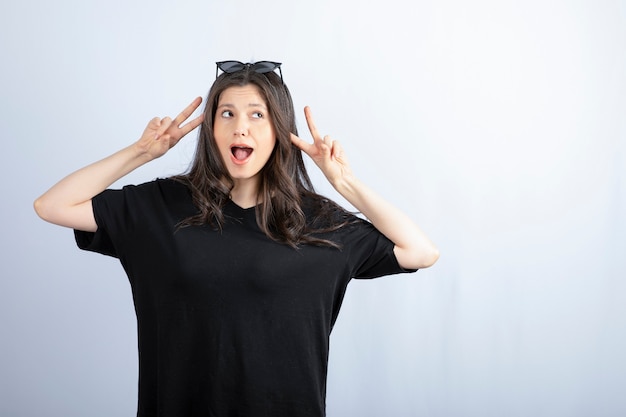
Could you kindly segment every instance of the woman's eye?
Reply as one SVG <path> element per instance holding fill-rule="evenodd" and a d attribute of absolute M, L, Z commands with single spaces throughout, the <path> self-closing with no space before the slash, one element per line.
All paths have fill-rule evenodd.
<path fill-rule="evenodd" d="M 228 110 L 224 110 L 221 114 L 221 117 L 228 118 L 232 117 L 233 115 L 232 111 Z"/>
<path fill-rule="evenodd" d="M 263 118 L 263 114 L 260 112 L 256 112 L 252 113 L 252 118 L 256 118 L 260 119 Z"/>

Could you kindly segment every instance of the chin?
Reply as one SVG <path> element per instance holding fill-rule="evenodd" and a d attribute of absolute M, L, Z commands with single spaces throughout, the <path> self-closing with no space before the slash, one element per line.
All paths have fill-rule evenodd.
<path fill-rule="evenodd" d="M 233 172 L 229 170 L 230 177 L 234 180 L 237 181 L 243 181 L 252 180 L 258 177 L 259 176 L 259 172 L 250 173 L 242 172 Z"/>

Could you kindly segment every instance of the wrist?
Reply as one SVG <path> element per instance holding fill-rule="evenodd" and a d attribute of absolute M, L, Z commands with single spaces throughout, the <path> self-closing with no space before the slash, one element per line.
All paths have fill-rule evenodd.
<path fill-rule="evenodd" d="M 156 159 L 151 154 L 148 147 L 144 146 L 142 142 L 137 142 L 126 148 L 126 149 L 131 159 L 137 161 L 141 165 L 151 161 L 151 160 Z"/>
<path fill-rule="evenodd" d="M 355 194 L 359 188 L 360 182 L 357 178 L 350 174 L 351 175 L 344 175 L 334 181 L 330 181 L 334 189 L 340 194 L 344 197 L 348 199 L 348 197 Z"/>

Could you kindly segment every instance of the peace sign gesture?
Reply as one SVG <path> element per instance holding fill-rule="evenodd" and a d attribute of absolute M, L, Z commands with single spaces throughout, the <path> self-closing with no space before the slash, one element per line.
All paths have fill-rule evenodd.
<path fill-rule="evenodd" d="M 308 127 L 313 138 L 313 143 L 309 143 L 295 135 L 291 133 L 291 140 L 293 144 L 307 154 L 316 164 L 321 170 L 331 184 L 336 187 L 341 180 L 353 176 L 343 149 L 340 144 L 329 136 L 322 136 L 318 131 L 315 125 L 310 108 L 307 105 L 304 110 Z"/>
<path fill-rule="evenodd" d="M 148 155 L 151 159 L 155 159 L 161 156 L 178 143 L 183 137 L 202 123 L 204 115 L 199 116 L 183 125 L 182 125 L 200 105 L 202 101 L 202 97 L 198 97 L 189 105 L 173 120 L 169 117 L 160 118 L 156 117 L 151 120 L 146 127 L 141 137 L 136 144 L 142 154 Z"/>

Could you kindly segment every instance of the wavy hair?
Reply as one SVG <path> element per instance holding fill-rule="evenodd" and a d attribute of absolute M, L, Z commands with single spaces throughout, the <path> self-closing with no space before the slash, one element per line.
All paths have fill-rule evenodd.
<path fill-rule="evenodd" d="M 233 73 L 222 73 L 213 84 L 208 94 L 194 158 L 187 173 L 173 178 L 186 184 L 191 192 L 193 201 L 199 212 L 181 222 L 180 227 L 208 224 L 221 229 L 224 223 L 223 208 L 227 202 L 234 183 L 223 161 L 214 137 L 213 126 L 220 95 L 229 87 L 255 85 L 266 102 L 270 118 L 273 123 L 276 136 L 276 143 L 270 158 L 260 172 L 259 201 L 256 211 L 257 225 L 269 238 L 296 248 L 300 243 L 340 247 L 334 242 L 313 235 L 333 231 L 349 223 L 349 213 L 334 202 L 316 193 L 304 165 L 302 151 L 293 145 L 290 138 L 291 133 L 297 134 L 294 106 L 289 90 L 280 77 L 274 72 L 259 74 L 247 68 Z M 305 208 L 311 217 L 307 219 Z"/>

